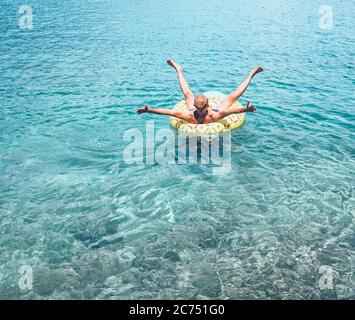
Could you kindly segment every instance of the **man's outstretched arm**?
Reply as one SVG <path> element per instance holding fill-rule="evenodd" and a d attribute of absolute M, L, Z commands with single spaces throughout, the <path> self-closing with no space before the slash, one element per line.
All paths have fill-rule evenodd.
<path fill-rule="evenodd" d="M 256 107 L 250 102 L 249 101 L 246 107 L 230 107 L 226 109 L 215 112 L 213 119 L 216 121 L 223 118 L 233 114 L 236 114 L 246 112 L 251 112 L 255 113 L 256 111 Z"/>
<path fill-rule="evenodd" d="M 156 114 L 169 116 L 173 116 L 183 120 L 188 121 L 188 120 L 185 113 L 181 111 L 176 110 L 162 109 L 154 109 L 147 106 L 145 106 L 142 108 L 137 109 L 137 113 L 139 114 L 146 113 L 151 113 Z"/>

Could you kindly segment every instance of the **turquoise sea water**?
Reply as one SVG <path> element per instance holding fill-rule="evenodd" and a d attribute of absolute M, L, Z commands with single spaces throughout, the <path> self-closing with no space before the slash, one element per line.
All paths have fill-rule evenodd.
<path fill-rule="evenodd" d="M 327 1 L 334 11 L 334 29 L 328 30 L 319 29 L 319 9 L 323 2 L 306 0 L 252 1 L 140 1 L 124 0 L 50 1 L 30 0 L 33 10 L 33 30 L 21 30 L 18 26 L 20 1 L 0 1 L 0 298 L 21 299 L 191 299 L 288 299 L 354 299 L 355 231 L 354 169 L 354 1 Z M 265 67 L 265 73 L 257 76 L 241 101 L 252 100 L 259 110 L 258 114 L 248 115 L 245 127 L 232 133 L 232 170 L 227 176 L 214 176 L 203 166 L 158 164 L 138 166 L 123 162 L 123 133 L 135 127 L 145 132 L 146 120 L 154 120 L 156 128 L 168 128 L 167 118 L 150 115 L 136 116 L 135 108 L 147 103 L 154 107 L 169 108 L 182 98 L 174 72 L 164 63 L 171 55 L 182 64 L 193 92 L 218 91 L 227 93 L 234 89 L 257 64 Z M 33 272 L 33 290 L 19 289 L 19 267 L 29 265 Z M 321 265 L 333 269 L 333 289 L 321 290 L 319 283 Z"/>

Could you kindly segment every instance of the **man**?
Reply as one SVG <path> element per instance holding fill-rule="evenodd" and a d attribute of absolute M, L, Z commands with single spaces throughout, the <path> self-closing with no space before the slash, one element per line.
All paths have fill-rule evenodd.
<path fill-rule="evenodd" d="M 187 82 L 183 74 L 182 67 L 171 59 L 166 62 L 175 69 L 177 73 L 181 89 L 185 97 L 186 104 L 190 110 L 186 111 L 159 109 L 154 109 L 147 106 L 137 109 L 137 114 L 147 113 L 151 113 L 176 117 L 192 124 L 208 124 L 219 120 L 232 114 L 247 112 L 256 112 L 255 106 L 249 102 L 246 107 L 238 107 L 232 106 L 237 100 L 245 92 L 253 77 L 257 74 L 263 71 L 263 67 L 258 67 L 251 71 L 249 75 L 239 87 L 222 101 L 220 106 L 223 110 L 214 111 L 216 110 L 210 110 L 208 98 L 203 95 L 199 95 L 195 98 L 187 83 Z"/>

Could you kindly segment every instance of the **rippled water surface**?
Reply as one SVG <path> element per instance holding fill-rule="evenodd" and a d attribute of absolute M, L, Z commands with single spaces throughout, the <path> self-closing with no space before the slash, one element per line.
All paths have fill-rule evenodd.
<path fill-rule="evenodd" d="M 353 270 L 355 265 L 354 188 L 354 1 L 326 1 L 334 10 L 334 29 L 325 31 L 319 28 L 319 8 L 322 1 L 231 1 L 140 1 L 136 0 L 30 1 L 33 11 L 33 31 L 18 28 L 20 1 L 0 1 L 0 298 L 43 299 L 135 299 L 173 298 L 294 299 L 355 299 Z M 169 108 L 181 99 L 175 73 L 164 63 L 170 55 L 182 64 L 194 93 L 214 90 L 229 93 L 257 65 L 263 65 L 266 72 L 257 76 L 241 101 L 252 100 L 259 110 L 258 114 L 248 116 L 244 127 L 232 133 L 232 169 L 228 175 L 215 176 L 203 165 L 128 165 L 123 160 L 123 134 L 128 129 L 137 128 L 144 132 L 147 120 L 154 120 L 156 129 L 169 128 L 168 119 L 152 115 L 136 116 L 135 108 L 145 103 L 156 107 Z M 33 290 L 24 291 L 19 288 L 19 268 L 25 264 L 33 268 Z M 320 266 L 327 266 L 334 271 L 334 289 L 319 290 Z"/>

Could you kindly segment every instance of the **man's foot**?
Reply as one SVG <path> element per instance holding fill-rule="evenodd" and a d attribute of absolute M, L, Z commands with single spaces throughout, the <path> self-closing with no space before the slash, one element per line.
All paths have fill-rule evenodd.
<path fill-rule="evenodd" d="M 167 64 L 171 66 L 176 70 L 178 71 L 182 71 L 182 69 L 181 65 L 177 64 L 173 59 L 169 59 L 168 61 L 167 59 Z"/>
<path fill-rule="evenodd" d="M 259 73 L 263 72 L 265 70 L 260 66 L 257 67 L 253 70 L 251 71 L 251 75 L 254 76 Z"/>

